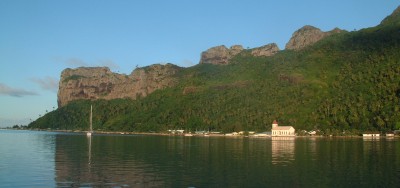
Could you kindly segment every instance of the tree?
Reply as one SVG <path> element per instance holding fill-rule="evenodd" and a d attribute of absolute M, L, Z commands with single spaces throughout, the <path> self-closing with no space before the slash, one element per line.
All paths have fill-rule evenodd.
<path fill-rule="evenodd" d="M 398 121 L 397 123 L 396 121 L 396 127 L 395 125 L 396 130 L 400 130 L 400 121 Z"/>

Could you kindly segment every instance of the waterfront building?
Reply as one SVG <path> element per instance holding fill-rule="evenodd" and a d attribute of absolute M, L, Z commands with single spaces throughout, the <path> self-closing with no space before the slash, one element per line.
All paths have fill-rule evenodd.
<path fill-rule="evenodd" d="M 380 133 L 376 132 L 367 132 L 362 134 L 364 138 L 365 137 L 380 137 Z"/>
<path fill-rule="evenodd" d="M 272 130 L 271 128 L 272 136 L 295 136 L 295 131 L 294 127 L 290 126 L 278 126 L 278 123 L 275 119 L 272 124 Z"/>
<path fill-rule="evenodd" d="M 386 133 L 386 137 L 394 137 L 394 133 L 392 132 L 388 133 Z"/>

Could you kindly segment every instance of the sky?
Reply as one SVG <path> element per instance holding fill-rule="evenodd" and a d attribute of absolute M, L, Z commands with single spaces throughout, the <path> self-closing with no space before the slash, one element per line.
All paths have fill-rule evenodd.
<path fill-rule="evenodd" d="M 397 0 L 338 0 L 332 1 L 310 0 L 247 0 L 203 0 L 199 1 L 177 0 L 148 0 L 144 1 L 126 0 L 71 0 L 65 1 L 43 0 L 0 0 L 0 127 L 8 127 L 16 124 L 25 125 L 57 107 L 57 93 L 60 74 L 66 68 L 74 68 L 82 66 L 109 66 L 113 72 L 129 74 L 136 68 L 159 63 L 171 63 L 184 67 L 189 67 L 198 64 L 201 52 L 218 45 L 230 46 L 239 44 L 246 48 L 253 48 L 276 42 L 280 49 L 284 49 L 293 32 L 305 25 L 312 25 L 326 32 L 336 27 L 351 31 L 378 25 L 382 19 L 391 14 L 400 4 Z"/>

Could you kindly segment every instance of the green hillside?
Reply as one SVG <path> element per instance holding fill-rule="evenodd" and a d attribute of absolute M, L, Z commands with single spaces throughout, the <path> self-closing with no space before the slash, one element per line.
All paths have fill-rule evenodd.
<path fill-rule="evenodd" d="M 400 25 L 397 17 L 388 18 L 379 26 L 354 32 L 349 32 L 332 35 L 301 51 L 284 50 L 271 57 L 253 57 L 248 50 L 236 56 L 229 65 L 200 64 L 183 70 L 178 74 L 179 84 L 175 87 L 157 91 L 144 98 L 133 101 L 128 99 L 88 101 L 76 101 L 49 113 L 30 124 L 29 128 L 76 129 L 87 129 L 90 105 L 94 105 L 94 128 L 98 130 L 125 131 L 161 131 L 180 128 L 188 130 L 211 130 L 227 132 L 246 130 L 264 131 L 270 129 L 271 122 L 275 119 L 283 125 L 291 125 L 300 130 L 320 129 L 326 134 L 341 134 L 345 131 L 355 134 L 368 130 L 388 131 L 400 128 Z"/>

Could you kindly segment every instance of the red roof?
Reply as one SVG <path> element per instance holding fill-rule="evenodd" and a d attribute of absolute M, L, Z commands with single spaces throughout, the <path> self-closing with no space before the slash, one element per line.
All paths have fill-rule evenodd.
<path fill-rule="evenodd" d="M 277 124 L 279 123 L 275 120 L 274 119 L 273 124 Z"/>
<path fill-rule="evenodd" d="M 280 126 L 272 128 L 272 130 L 286 130 L 295 129 L 291 126 Z"/>

